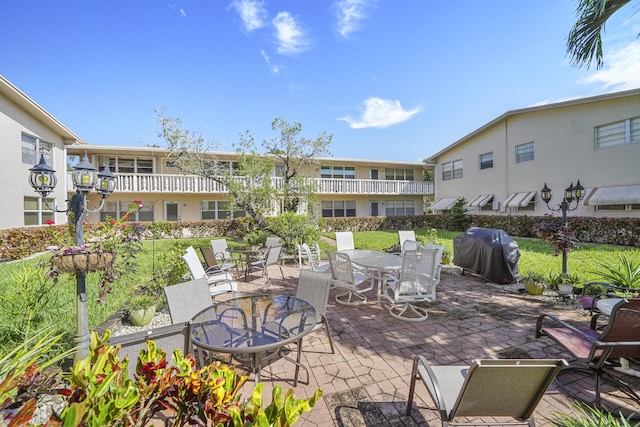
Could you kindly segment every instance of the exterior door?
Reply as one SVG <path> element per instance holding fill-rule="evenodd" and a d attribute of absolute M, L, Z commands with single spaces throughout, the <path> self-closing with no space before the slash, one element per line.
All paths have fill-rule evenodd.
<path fill-rule="evenodd" d="M 377 201 L 371 201 L 370 204 L 370 215 L 373 216 L 379 216 L 379 202 Z"/>
<path fill-rule="evenodd" d="M 168 221 L 177 221 L 180 219 L 179 210 L 179 204 L 175 202 L 166 202 L 165 205 L 165 220 Z"/>
<path fill-rule="evenodd" d="M 370 172 L 370 179 L 374 180 L 378 180 L 379 178 L 379 169 L 371 169 Z"/>

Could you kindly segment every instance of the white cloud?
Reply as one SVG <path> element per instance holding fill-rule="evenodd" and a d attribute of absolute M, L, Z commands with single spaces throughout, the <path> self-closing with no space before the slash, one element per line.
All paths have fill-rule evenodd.
<path fill-rule="evenodd" d="M 409 120 L 414 115 L 421 111 L 421 108 L 416 108 L 408 111 L 403 109 L 399 101 L 395 100 L 387 100 L 375 97 L 369 97 L 363 101 L 362 105 L 357 108 L 362 113 L 358 120 L 354 119 L 349 116 L 342 117 L 337 119 L 345 121 L 350 127 L 355 129 L 370 128 L 383 128 Z"/>
<path fill-rule="evenodd" d="M 273 74 L 277 74 L 281 71 L 281 67 L 279 64 L 275 64 L 271 62 L 271 60 L 269 56 L 263 48 L 260 53 L 263 58 L 267 64 L 269 68 Z"/>
<path fill-rule="evenodd" d="M 248 33 L 250 33 L 265 26 L 265 21 L 268 15 L 268 13 L 264 5 L 264 2 L 260 0 L 233 0 L 230 5 L 237 12 L 241 19 L 244 30 Z"/>
<path fill-rule="evenodd" d="M 612 50 L 610 54 L 605 54 L 605 68 L 598 71 L 583 80 L 587 83 L 601 83 L 607 89 L 614 91 L 640 88 L 640 41 L 636 40 L 620 49 Z"/>
<path fill-rule="evenodd" d="M 309 44 L 305 30 L 297 23 L 294 17 L 287 12 L 279 12 L 272 22 L 276 31 L 276 37 L 278 41 L 277 53 L 284 55 L 295 55 L 307 49 Z"/>
<path fill-rule="evenodd" d="M 354 32 L 360 29 L 362 21 L 366 18 L 365 10 L 373 5 L 373 3 L 366 0 L 336 0 L 333 7 L 336 9 L 336 16 L 337 20 L 336 25 L 336 31 L 339 36 L 345 38 Z"/>
<path fill-rule="evenodd" d="M 185 10 L 181 8 L 180 7 L 179 12 L 182 17 L 186 17 L 187 15 Z"/>

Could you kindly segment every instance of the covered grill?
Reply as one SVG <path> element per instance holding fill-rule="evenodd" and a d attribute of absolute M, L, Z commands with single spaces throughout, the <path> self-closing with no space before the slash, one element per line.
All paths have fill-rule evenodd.
<path fill-rule="evenodd" d="M 494 229 L 473 227 L 453 239 L 454 255 L 453 263 L 465 270 L 479 275 L 488 281 L 500 284 L 509 284 L 518 281 L 518 262 L 520 255 L 518 244 L 501 229 Z"/>

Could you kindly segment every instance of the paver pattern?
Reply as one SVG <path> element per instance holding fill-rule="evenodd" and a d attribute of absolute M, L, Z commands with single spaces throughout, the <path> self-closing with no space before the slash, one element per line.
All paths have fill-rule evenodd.
<path fill-rule="evenodd" d="M 301 371 L 301 381 L 295 391 L 297 397 L 308 397 L 318 388 L 322 389 L 323 397 L 310 412 L 303 415 L 297 426 L 440 426 L 440 420 L 424 387 L 419 383 L 411 417 L 405 416 L 410 376 L 414 355 L 423 354 L 433 365 L 468 365 L 473 359 L 487 357 L 510 358 L 565 358 L 571 366 L 577 363 L 567 352 L 547 338 L 536 339 L 534 335 L 536 318 L 540 313 L 550 313 L 578 325 L 588 325 L 589 316 L 559 300 L 541 301 L 488 284 L 481 277 L 443 273 L 437 292 L 437 302 L 428 305 L 429 318 L 422 322 L 407 322 L 390 317 L 388 302 L 377 303 L 374 290 L 370 291 L 369 301 L 362 306 L 354 307 L 337 304 L 334 299 L 336 289 L 331 292 L 327 313 L 337 353 L 331 354 L 328 340 L 322 328 L 304 338 L 303 361 L 309 369 L 308 385 L 305 372 Z M 269 287 L 257 273 L 240 284 L 240 293 L 265 292 L 294 294 L 299 272 L 298 266 L 285 266 L 285 280 L 274 274 Z M 550 421 L 556 412 L 571 413 L 574 400 L 555 381 L 537 408 L 535 415 L 537 425 L 552 425 Z M 269 403 L 272 386 L 278 383 L 285 388 L 293 388 L 294 365 L 281 358 L 273 361 L 260 372 L 264 385 L 263 397 Z M 603 400 L 609 407 L 622 410 L 626 413 L 640 413 L 640 408 L 613 387 L 604 385 Z M 579 392 L 587 400 L 594 384 L 593 377 L 575 377 L 565 374 L 562 379 L 574 393 Z M 640 390 L 640 378 L 618 374 L 636 390 Z M 255 384 L 251 378 L 244 387 L 242 393 L 249 394 Z"/>

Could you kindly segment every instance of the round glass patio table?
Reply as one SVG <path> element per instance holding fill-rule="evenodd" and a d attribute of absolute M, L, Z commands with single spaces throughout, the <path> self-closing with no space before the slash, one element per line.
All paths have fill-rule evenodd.
<path fill-rule="evenodd" d="M 198 352 L 202 349 L 218 353 L 228 353 L 241 362 L 250 361 L 256 384 L 259 380 L 262 359 L 275 355 L 285 358 L 296 365 L 294 386 L 297 386 L 299 368 L 308 369 L 300 361 L 302 343 L 298 342 L 297 359 L 291 359 L 282 353 L 283 347 L 292 342 L 301 341 L 301 338 L 312 331 L 317 322 L 317 313 L 313 305 L 302 299 L 293 296 L 277 295 L 254 295 L 230 299 L 216 303 L 195 315 L 191 321 L 191 340 Z"/>
<path fill-rule="evenodd" d="M 396 272 L 400 270 L 402 266 L 402 257 L 399 255 L 376 250 L 354 249 L 350 249 L 341 251 L 339 252 L 348 255 L 352 263 L 376 272 L 376 278 L 378 285 L 378 303 L 381 303 L 382 275 L 386 272 Z"/>
<path fill-rule="evenodd" d="M 261 259 L 264 255 L 264 249 L 249 249 L 231 248 L 226 249 L 232 256 L 237 261 L 241 261 L 244 265 L 245 269 L 244 276 L 246 282 L 248 275 L 250 266 L 252 260 L 257 259 Z"/>

